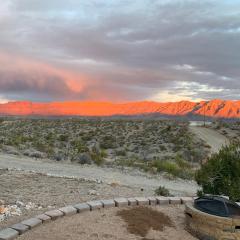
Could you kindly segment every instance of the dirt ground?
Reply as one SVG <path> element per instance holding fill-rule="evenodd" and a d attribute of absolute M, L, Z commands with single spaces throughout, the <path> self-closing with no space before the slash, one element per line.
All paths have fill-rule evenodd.
<path fill-rule="evenodd" d="M 159 185 L 166 187 L 170 192 L 171 194 L 179 196 L 194 196 L 197 191 L 198 187 L 195 181 L 184 180 L 178 178 L 174 179 L 170 179 L 162 174 L 154 174 L 146 173 L 137 169 L 122 169 L 106 167 L 99 167 L 95 165 L 82 165 L 64 162 L 58 162 L 47 159 L 36 159 L 22 156 L 16 156 L 8 154 L 4 154 L 0 153 L 0 168 L 4 169 L 5 168 L 15 170 L 31 171 L 32 172 L 43 174 L 51 176 L 72 178 L 93 181 L 97 180 L 107 184 L 114 182 L 118 183 L 122 186 L 128 186 L 132 188 L 142 188 L 146 189 L 153 190 L 159 187 Z"/>
<path fill-rule="evenodd" d="M 222 134 L 221 134 L 215 130 L 208 128 L 201 127 L 195 126 L 190 126 L 190 130 L 194 133 L 200 138 L 206 142 L 207 144 L 211 146 L 211 153 L 216 153 L 224 146 L 229 144 L 229 139 L 225 136 Z"/>
<path fill-rule="evenodd" d="M 5 205 L 14 205 L 18 200 L 25 204 L 30 202 L 37 206 L 35 208 L 26 210 L 23 207 L 21 216 L 13 216 L 2 222 L 0 222 L 0 229 L 32 216 L 50 209 L 60 207 L 71 204 L 75 204 L 89 200 L 102 199 L 106 199 L 120 196 L 124 197 L 145 196 L 143 195 L 149 196 L 153 195 L 153 190 L 122 186 L 113 183 L 111 184 L 92 182 L 94 181 L 86 181 L 78 179 L 65 178 L 61 177 L 53 177 L 37 173 L 28 173 L 20 171 L 16 171 L 0 170 L 0 199 L 5 201 Z"/>
<path fill-rule="evenodd" d="M 46 240 L 44 239 L 53 240 L 97 240 L 127 240 L 125 239 L 136 240 L 142 239 L 149 240 L 165 240 L 169 239 L 180 240 L 192 240 L 197 239 L 185 230 L 184 206 L 156 206 L 149 208 L 151 211 L 146 215 L 155 215 L 154 219 L 159 222 L 159 228 L 157 222 L 152 221 L 152 225 L 148 225 L 147 231 L 142 234 L 138 232 L 131 232 L 128 227 L 129 222 L 127 222 L 120 216 L 122 211 L 117 208 L 100 210 L 91 212 L 87 212 L 69 217 L 63 218 L 37 228 L 19 237 L 19 240 Z M 157 219 L 161 216 L 164 216 L 164 220 Z M 137 212 L 138 216 L 142 217 L 141 213 Z M 140 228 L 142 224 L 138 222 Z M 142 211 L 146 213 L 146 209 Z M 126 208 L 125 210 L 132 208 Z"/>

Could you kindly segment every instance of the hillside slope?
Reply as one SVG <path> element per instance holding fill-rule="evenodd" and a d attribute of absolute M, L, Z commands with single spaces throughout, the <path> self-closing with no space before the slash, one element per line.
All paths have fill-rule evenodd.
<path fill-rule="evenodd" d="M 226 118 L 240 118 L 240 100 L 236 101 L 228 100 L 223 100 L 215 99 L 217 100 L 206 101 L 198 102 L 200 103 L 186 101 L 161 103 L 159 102 L 151 102 L 147 101 L 139 102 L 119 103 L 101 102 L 57 102 L 45 103 L 23 102 L 11 102 L 3 104 L 0 104 L 0 115 L 31 115 L 54 116 L 74 116 L 102 116 L 125 115 L 130 115 L 155 114 L 175 116 L 200 115 L 205 115 L 209 117 Z"/>

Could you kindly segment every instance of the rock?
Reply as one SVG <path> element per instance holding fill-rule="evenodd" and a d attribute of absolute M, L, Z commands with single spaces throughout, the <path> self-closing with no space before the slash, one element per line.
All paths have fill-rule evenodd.
<path fill-rule="evenodd" d="M 130 198 L 126 199 L 128 200 L 128 205 L 132 206 L 136 206 L 137 204 L 137 200 L 134 198 Z"/>
<path fill-rule="evenodd" d="M 85 212 L 86 211 L 90 211 L 90 206 L 86 203 L 81 203 L 74 205 L 74 208 L 76 208 L 78 213 Z"/>
<path fill-rule="evenodd" d="M 0 206 L 3 205 L 5 205 L 5 201 L 0 199 Z"/>
<path fill-rule="evenodd" d="M 35 204 L 31 202 L 27 203 L 27 205 L 25 207 L 26 210 L 28 210 L 32 209 L 37 208 L 36 204 Z"/>
<path fill-rule="evenodd" d="M 64 215 L 69 216 L 73 215 L 77 213 L 77 209 L 72 206 L 65 206 L 67 207 L 63 207 L 59 209 L 60 211 L 64 213 Z"/>
<path fill-rule="evenodd" d="M 51 217 L 48 216 L 44 214 L 41 214 L 37 216 L 34 218 L 40 219 L 43 223 L 51 221 Z"/>
<path fill-rule="evenodd" d="M 157 205 L 157 198 L 155 197 L 148 197 L 148 198 L 150 205 Z"/>
<path fill-rule="evenodd" d="M 120 184 L 116 182 L 112 182 L 111 184 L 110 182 L 110 186 L 115 188 L 116 187 L 120 186 Z"/>
<path fill-rule="evenodd" d="M 52 220 L 56 220 L 56 219 L 61 217 L 65 214 L 59 210 L 52 210 L 50 211 L 49 211 L 45 213 L 44 214 L 50 217 L 51 217 Z"/>
<path fill-rule="evenodd" d="M 114 201 L 115 201 L 115 205 L 118 207 L 121 207 L 128 206 L 128 200 L 125 198 L 115 198 Z"/>
<path fill-rule="evenodd" d="M 100 200 L 102 203 L 104 208 L 106 208 L 115 207 L 115 203 L 113 199 L 108 199 L 110 200 Z"/>
<path fill-rule="evenodd" d="M 170 199 L 166 197 L 162 196 L 158 196 L 160 197 L 156 197 L 157 201 L 157 204 L 161 205 L 165 205 L 170 204 Z"/>
<path fill-rule="evenodd" d="M 148 198 L 142 197 L 138 197 L 136 198 L 137 202 L 137 205 L 140 205 L 138 206 L 143 205 L 149 205 L 150 203 Z"/>
<path fill-rule="evenodd" d="M 103 208 L 103 203 L 99 201 L 90 201 L 86 203 L 90 206 L 90 210 L 93 211 L 94 210 Z"/>
<path fill-rule="evenodd" d="M 89 190 L 88 193 L 88 195 L 93 195 L 97 196 L 100 195 L 96 190 Z"/>
<path fill-rule="evenodd" d="M 4 221 L 6 217 L 5 216 L 5 215 L 0 214 L 0 222 Z"/>
<path fill-rule="evenodd" d="M 11 228 L 19 232 L 20 235 L 29 230 L 29 227 L 21 223 L 18 223 L 13 225 L 9 228 Z"/>
<path fill-rule="evenodd" d="M 171 197 L 169 198 L 170 200 L 170 204 L 181 204 L 182 203 L 180 198 L 178 197 Z"/>
<path fill-rule="evenodd" d="M 15 230 L 10 228 L 5 228 L 7 229 L 4 229 L 0 231 L 0 239 L 3 240 L 10 240 L 14 239 L 19 235 L 18 231 Z"/>
<path fill-rule="evenodd" d="M 20 216 L 22 213 L 21 209 L 16 205 L 11 205 L 13 206 L 9 206 L 9 213 L 10 217 L 11 215 Z"/>
<path fill-rule="evenodd" d="M 96 183 L 100 184 L 104 182 L 103 181 L 99 179 L 96 179 Z"/>
<path fill-rule="evenodd" d="M 37 218 L 32 218 L 30 219 L 25 220 L 21 223 L 24 225 L 25 225 L 31 229 L 37 226 L 42 224 L 42 220 L 41 220 Z"/>
<path fill-rule="evenodd" d="M 8 210 L 9 209 L 3 206 L 0 206 L 0 214 L 5 214 Z"/>
<path fill-rule="evenodd" d="M 16 205 L 19 207 L 23 207 L 24 205 L 24 203 L 20 201 L 16 201 Z"/>

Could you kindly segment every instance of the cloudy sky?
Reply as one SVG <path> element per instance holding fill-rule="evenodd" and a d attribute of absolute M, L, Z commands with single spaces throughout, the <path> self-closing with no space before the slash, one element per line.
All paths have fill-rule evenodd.
<path fill-rule="evenodd" d="M 125 102 L 123 101 L 153 100 L 160 101 L 190 100 L 197 101 L 203 99 L 221 98 L 226 99 L 240 99 L 240 0 L 106 0 L 2 0 L 0 6 L 0 101 L 18 100 L 51 101 L 86 100 Z"/>

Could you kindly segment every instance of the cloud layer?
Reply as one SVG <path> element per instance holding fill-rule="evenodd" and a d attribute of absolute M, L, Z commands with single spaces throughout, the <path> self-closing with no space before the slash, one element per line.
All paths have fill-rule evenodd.
<path fill-rule="evenodd" d="M 240 85 L 240 59 L 239 55 L 240 43 L 240 5 L 238 0 L 206 0 L 202 1 L 192 0 L 140 0 L 136 1 L 124 0 L 95 0 L 83 1 L 71 0 L 67 1 L 61 0 L 6 0 L 0 7 L 0 99 L 18 100 L 25 99 L 39 101 L 78 100 L 127 101 L 148 99 L 152 100 L 167 101 L 175 99 L 186 99 L 193 100 L 217 98 L 230 99 L 239 99 Z"/>

